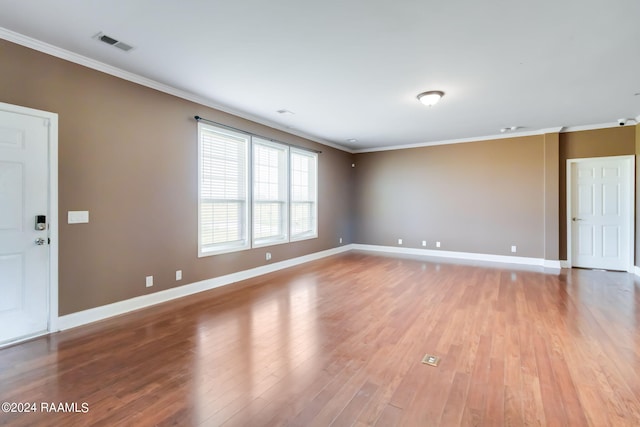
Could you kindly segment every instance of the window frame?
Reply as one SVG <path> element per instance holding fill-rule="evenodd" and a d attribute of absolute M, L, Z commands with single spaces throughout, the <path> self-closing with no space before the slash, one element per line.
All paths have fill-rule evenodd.
<path fill-rule="evenodd" d="M 251 215 L 249 178 L 250 178 L 249 168 L 251 139 L 250 135 L 226 129 L 222 127 L 214 126 L 198 122 L 198 203 L 197 207 L 198 215 L 198 257 L 203 257 L 245 250 L 250 248 L 251 244 L 247 218 Z M 203 153 L 203 131 L 207 131 L 244 140 L 243 148 L 244 154 L 242 161 L 244 163 L 244 205 L 240 212 L 240 217 L 239 222 L 241 233 L 241 239 L 233 241 L 216 244 L 205 245 L 203 241 L 203 229 L 205 225 L 203 222 L 203 179 L 204 169 L 203 164 L 204 160 Z M 243 199 L 241 198 L 230 200 L 242 203 Z"/>
<path fill-rule="evenodd" d="M 290 227 L 290 218 L 289 214 L 290 198 L 289 182 L 290 182 L 289 168 L 290 156 L 290 147 L 287 145 L 257 137 L 252 137 L 251 146 L 251 152 L 252 156 L 251 161 L 251 205 L 252 209 L 250 230 L 251 228 L 251 236 L 252 248 L 256 248 L 270 246 L 280 244 L 289 243 Z M 256 169 L 257 165 L 256 146 L 260 146 L 267 147 L 282 151 L 282 158 L 283 164 L 278 166 L 278 193 L 282 192 L 282 197 L 275 200 L 256 200 L 256 177 L 257 173 Z M 280 203 L 280 224 L 281 234 L 276 236 L 256 238 L 256 203 Z"/>
<path fill-rule="evenodd" d="M 318 176 L 318 154 L 310 151 L 294 147 L 290 147 L 289 158 L 289 184 L 290 188 L 289 207 L 289 238 L 291 242 L 313 239 L 318 237 L 318 191 L 319 187 Z M 300 201 L 294 200 L 293 193 L 294 180 L 293 179 L 293 169 L 294 165 L 293 156 L 298 155 L 312 159 L 312 170 L 308 171 L 309 176 L 308 183 L 309 191 L 313 191 L 313 197 L 309 198 L 312 200 Z M 302 233 L 294 234 L 292 229 L 294 216 L 292 211 L 294 203 L 312 203 L 311 214 L 311 229 Z"/>
<path fill-rule="evenodd" d="M 311 239 L 318 238 L 319 184 L 318 178 L 319 160 L 318 153 L 313 151 L 272 140 L 218 124 L 208 124 L 198 121 L 198 203 L 197 207 L 198 215 L 198 258 L 211 256 Z M 241 240 L 211 245 L 203 245 L 203 209 L 203 164 L 205 160 L 203 156 L 203 130 L 243 140 L 244 198 L 244 206 L 241 210 L 239 227 L 242 235 Z M 256 167 L 254 154 L 256 145 L 270 146 L 284 151 L 284 164 L 279 174 L 284 177 L 284 200 L 278 203 L 283 203 L 281 226 L 283 233 L 283 237 L 260 239 L 255 238 L 255 220 L 254 216 L 255 192 L 254 172 Z M 293 188 L 293 157 L 298 154 L 312 159 L 313 171 L 309 171 L 308 186 L 314 193 L 312 200 L 302 201 L 311 204 L 311 229 L 302 233 L 293 234 L 293 210 L 292 196 Z M 233 201 L 243 202 L 242 198 Z"/>

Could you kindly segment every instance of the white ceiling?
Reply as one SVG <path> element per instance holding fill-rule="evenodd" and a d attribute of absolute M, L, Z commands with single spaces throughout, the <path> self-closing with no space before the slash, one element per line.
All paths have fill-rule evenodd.
<path fill-rule="evenodd" d="M 259 121 L 358 151 L 375 148 L 497 135 L 502 127 L 522 126 L 522 133 L 550 128 L 601 125 L 640 115 L 640 18 L 640 0 L 447 0 L 328 0 L 311 2 L 296 0 L 184 0 L 180 1 L 158 0 L 107 1 L 83 0 L 0 0 L 0 27 L 199 96 L 214 105 Z M 439 104 L 429 109 L 416 100 L 417 93 L 438 89 L 447 93 Z M 91 38 L 99 31 L 136 47 L 127 53 Z M 275 112 L 284 108 L 296 114 L 284 116 Z"/>

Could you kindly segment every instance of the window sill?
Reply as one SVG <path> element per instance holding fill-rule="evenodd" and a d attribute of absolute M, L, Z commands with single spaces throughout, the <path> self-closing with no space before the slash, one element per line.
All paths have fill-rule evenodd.
<path fill-rule="evenodd" d="M 250 249 L 250 245 L 244 245 L 240 247 L 230 247 L 206 249 L 199 249 L 198 256 L 200 258 L 217 255 L 242 251 Z"/>

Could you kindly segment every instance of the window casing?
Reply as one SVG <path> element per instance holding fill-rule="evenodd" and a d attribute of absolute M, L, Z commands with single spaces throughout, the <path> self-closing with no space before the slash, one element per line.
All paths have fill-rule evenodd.
<path fill-rule="evenodd" d="M 200 257 L 318 237 L 317 164 L 317 154 L 306 150 L 293 147 L 222 127 L 214 126 L 198 122 L 199 147 L 198 200 L 198 245 Z"/>

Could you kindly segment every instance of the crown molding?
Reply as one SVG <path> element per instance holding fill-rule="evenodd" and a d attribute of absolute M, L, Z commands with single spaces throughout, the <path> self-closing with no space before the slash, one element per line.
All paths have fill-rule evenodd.
<path fill-rule="evenodd" d="M 566 133 L 590 130 L 594 130 L 620 127 L 616 121 L 615 123 L 608 123 L 565 127 L 563 126 L 524 132 L 511 132 L 504 134 L 500 134 L 484 136 L 428 142 L 405 145 L 377 147 L 353 150 L 354 154 L 405 149 L 464 143 L 513 138 L 548 134 L 551 133 Z M 640 124 L 640 115 L 635 120 Z"/>
<path fill-rule="evenodd" d="M 543 129 L 539 130 L 539 133 L 543 134 L 558 133 L 562 133 L 564 129 L 567 129 L 565 127 L 561 126 L 560 127 L 556 127 Z"/>
<path fill-rule="evenodd" d="M 85 67 L 111 75 L 133 83 L 137 84 L 189 101 L 239 117 L 289 134 L 297 136 L 346 152 L 353 153 L 350 149 L 323 139 L 312 136 L 303 132 L 291 129 L 277 123 L 219 104 L 212 100 L 171 86 L 84 56 L 4 28 L 0 26 L 0 38 L 13 43 L 53 56 Z"/>
<path fill-rule="evenodd" d="M 420 143 L 404 145 L 369 148 L 354 150 L 355 154 L 382 151 L 390 151 L 395 150 L 417 148 L 434 146 L 476 142 L 492 140 L 541 135 L 542 131 L 528 131 L 526 132 L 510 132 L 507 134 L 501 134 L 477 137 L 473 137 L 457 139 L 445 140 Z"/>
<path fill-rule="evenodd" d="M 615 128 L 622 127 L 616 122 L 612 123 L 594 124 L 589 125 L 585 125 L 565 127 L 562 133 L 567 133 L 583 131 L 592 130 L 604 129 L 611 128 Z"/>

